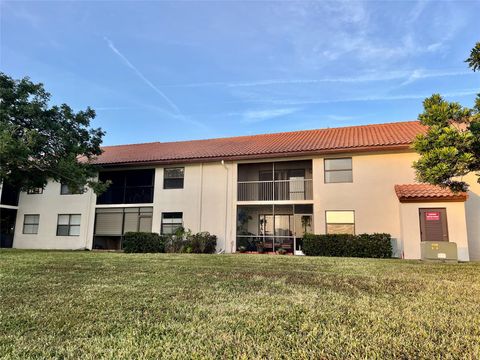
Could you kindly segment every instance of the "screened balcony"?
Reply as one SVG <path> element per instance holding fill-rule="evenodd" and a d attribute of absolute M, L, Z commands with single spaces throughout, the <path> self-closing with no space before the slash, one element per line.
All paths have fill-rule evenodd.
<path fill-rule="evenodd" d="M 249 164 L 238 164 L 238 176 L 237 201 L 288 201 L 313 200 L 312 171 L 312 160 L 306 160 L 304 161 L 274 162 Z"/>
<path fill-rule="evenodd" d="M 305 233 L 313 232 L 313 204 L 273 205 L 239 205 L 237 208 L 237 234 L 236 241 L 237 251 L 268 253 L 276 252 L 280 249 L 284 249 L 289 253 L 302 250 L 302 240 Z"/>

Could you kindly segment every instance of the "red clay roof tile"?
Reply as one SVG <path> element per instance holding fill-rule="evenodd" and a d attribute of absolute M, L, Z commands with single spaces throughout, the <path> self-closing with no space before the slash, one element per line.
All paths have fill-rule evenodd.
<path fill-rule="evenodd" d="M 412 202 L 435 201 L 466 201 L 468 195 L 464 192 L 454 193 L 450 189 L 437 186 L 429 184 L 419 183 L 421 184 L 409 184 L 395 185 L 395 191 L 400 202 Z"/>
<path fill-rule="evenodd" d="M 236 137 L 162 143 L 160 142 L 103 147 L 104 153 L 93 162 L 100 165 L 151 163 L 176 163 L 199 162 L 242 159 L 329 153 L 338 153 L 352 151 L 366 151 L 402 149 L 407 149 L 416 135 L 427 130 L 417 121 L 322 129 Z"/>

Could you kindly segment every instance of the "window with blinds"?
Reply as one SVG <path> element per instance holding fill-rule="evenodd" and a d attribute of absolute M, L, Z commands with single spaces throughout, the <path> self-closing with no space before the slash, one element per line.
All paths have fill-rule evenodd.
<path fill-rule="evenodd" d="M 355 234 L 355 220 L 354 211 L 326 211 L 326 234 Z"/>
<path fill-rule="evenodd" d="M 96 209 L 95 230 L 94 235 L 99 236 L 121 236 L 127 232 L 152 232 L 152 219 L 153 207 L 133 207 L 131 208 L 100 208 Z"/>

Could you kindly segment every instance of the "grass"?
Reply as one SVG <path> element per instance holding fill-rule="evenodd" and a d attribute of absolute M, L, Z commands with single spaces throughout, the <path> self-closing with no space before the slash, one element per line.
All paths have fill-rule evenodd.
<path fill-rule="evenodd" d="M 480 263 L 452 264 L 433 264 L 414 261 L 291 257 L 256 255 L 202 255 L 140 254 L 2 250 L 0 254 L 0 358 L 130 359 L 137 358 L 426 358 L 480 358 Z"/>

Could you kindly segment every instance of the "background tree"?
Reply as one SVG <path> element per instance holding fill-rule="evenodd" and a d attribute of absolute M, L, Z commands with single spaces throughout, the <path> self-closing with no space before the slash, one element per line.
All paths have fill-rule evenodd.
<path fill-rule="evenodd" d="M 90 161 L 103 152 L 100 147 L 104 133 L 100 128 L 95 129 L 89 128 L 90 122 L 95 116 L 95 111 L 88 107 L 85 111 L 74 112 L 66 103 L 59 106 L 49 106 L 50 94 L 46 92 L 42 83 L 34 84 L 27 77 L 17 81 L 0 72 L 0 182 L 6 183 L 22 190 L 45 187 L 49 178 L 68 185 L 71 189 L 79 190 L 86 186 L 91 187 L 97 193 L 104 191 L 107 185 L 94 180 L 96 171 Z"/>
<path fill-rule="evenodd" d="M 437 93 L 423 101 L 424 111 L 418 116 L 421 123 L 429 127 L 426 134 L 417 136 L 413 144 L 414 149 L 420 154 L 420 160 L 413 162 L 417 177 L 419 181 L 447 187 L 456 192 L 468 190 L 468 185 L 461 177 L 475 171 L 478 177 L 477 181 L 480 183 L 480 128 L 480 94 L 477 95 L 473 109 L 465 107 L 456 102 L 448 102 Z M 470 56 L 466 61 L 473 71 L 480 70 L 480 42 L 478 42 L 471 52 Z"/>

